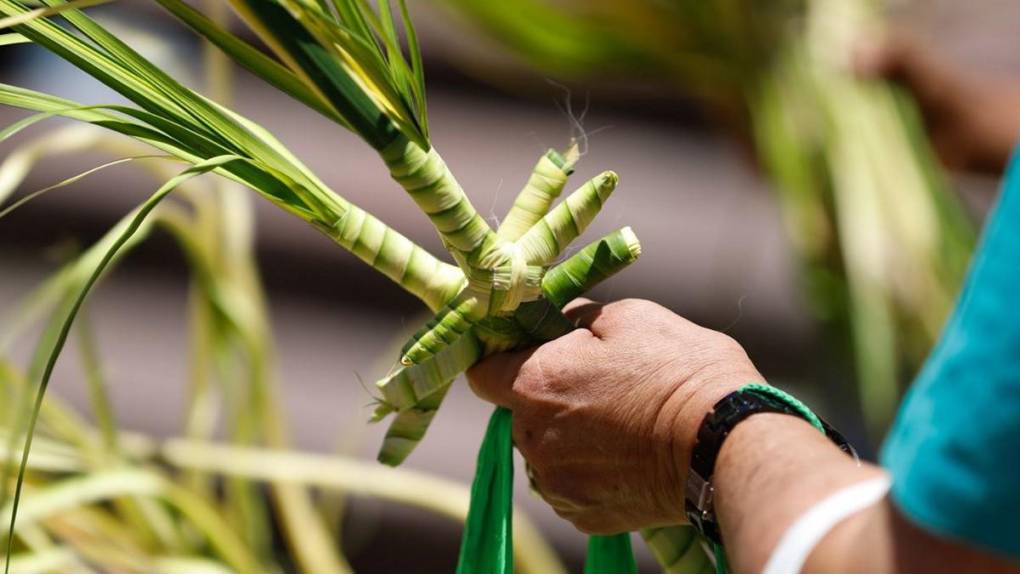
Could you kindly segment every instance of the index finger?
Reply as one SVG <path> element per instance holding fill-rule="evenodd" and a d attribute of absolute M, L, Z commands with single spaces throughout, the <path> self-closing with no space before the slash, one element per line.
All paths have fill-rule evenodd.
<path fill-rule="evenodd" d="M 532 348 L 519 351 L 510 351 L 498 353 L 490 356 L 477 363 L 467 371 L 466 376 L 470 387 L 479 398 L 512 410 L 513 386 L 522 366 L 532 355 L 536 349 Z"/>

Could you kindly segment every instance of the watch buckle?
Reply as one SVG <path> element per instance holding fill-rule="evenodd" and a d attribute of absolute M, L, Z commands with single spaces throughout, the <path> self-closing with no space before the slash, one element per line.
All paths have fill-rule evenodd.
<path fill-rule="evenodd" d="M 700 518 L 703 520 L 711 516 L 713 509 L 713 501 L 714 489 L 712 484 L 691 468 L 688 475 L 685 488 L 685 492 L 686 500 L 690 502 L 701 514 Z"/>

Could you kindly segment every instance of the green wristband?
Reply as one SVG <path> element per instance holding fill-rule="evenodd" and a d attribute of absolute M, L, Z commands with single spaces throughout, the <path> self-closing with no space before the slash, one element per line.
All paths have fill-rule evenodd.
<path fill-rule="evenodd" d="M 751 392 L 766 395 L 781 401 L 785 403 L 800 414 L 807 421 L 818 430 L 824 434 L 826 433 L 821 421 L 805 404 L 793 396 L 778 388 L 762 383 L 750 383 L 737 390 L 740 392 Z"/>

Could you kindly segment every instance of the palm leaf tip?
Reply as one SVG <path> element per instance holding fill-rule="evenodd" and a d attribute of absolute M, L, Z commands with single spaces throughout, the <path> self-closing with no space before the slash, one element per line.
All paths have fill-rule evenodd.
<path fill-rule="evenodd" d="M 388 2 L 379 2 L 377 10 L 362 0 L 335 0 L 335 11 L 328 11 L 318 4 L 293 0 L 230 0 L 235 9 L 250 27 L 274 52 L 290 71 L 341 119 L 341 123 L 362 137 L 376 149 L 380 149 L 402 136 L 429 150 L 423 71 L 417 37 L 405 6 L 401 3 L 401 15 L 410 57 L 405 56 L 397 32 L 397 20 Z M 196 28 L 199 32 L 207 35 L 212 31 Z M 177 0 L 159 0 L 166 5 Z"/>

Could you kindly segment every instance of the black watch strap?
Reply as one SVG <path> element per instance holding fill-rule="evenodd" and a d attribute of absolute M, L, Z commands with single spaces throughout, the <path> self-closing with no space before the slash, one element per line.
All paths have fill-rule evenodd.
<path fill-rule="evenodd" d="M 793 415 L 804 419 L 823 432 L 845 452 L 856 458 L 856 452 L 843 436 L 812 413 L 797 400 L 774 388 L 761 385 L 750 385 L 724 397 L 715 404 L 712 411 L 706 415 L 699 429 L 691 460 L 685 491 L 685 510 L 690 523 L 714 544 L 722 544 L 721 537 L 714 511 L 714 490 L 711 482 L 717 457 L 724 441 L 737 424 L 754 414 L 763 413 L 777 413 Z"/>

